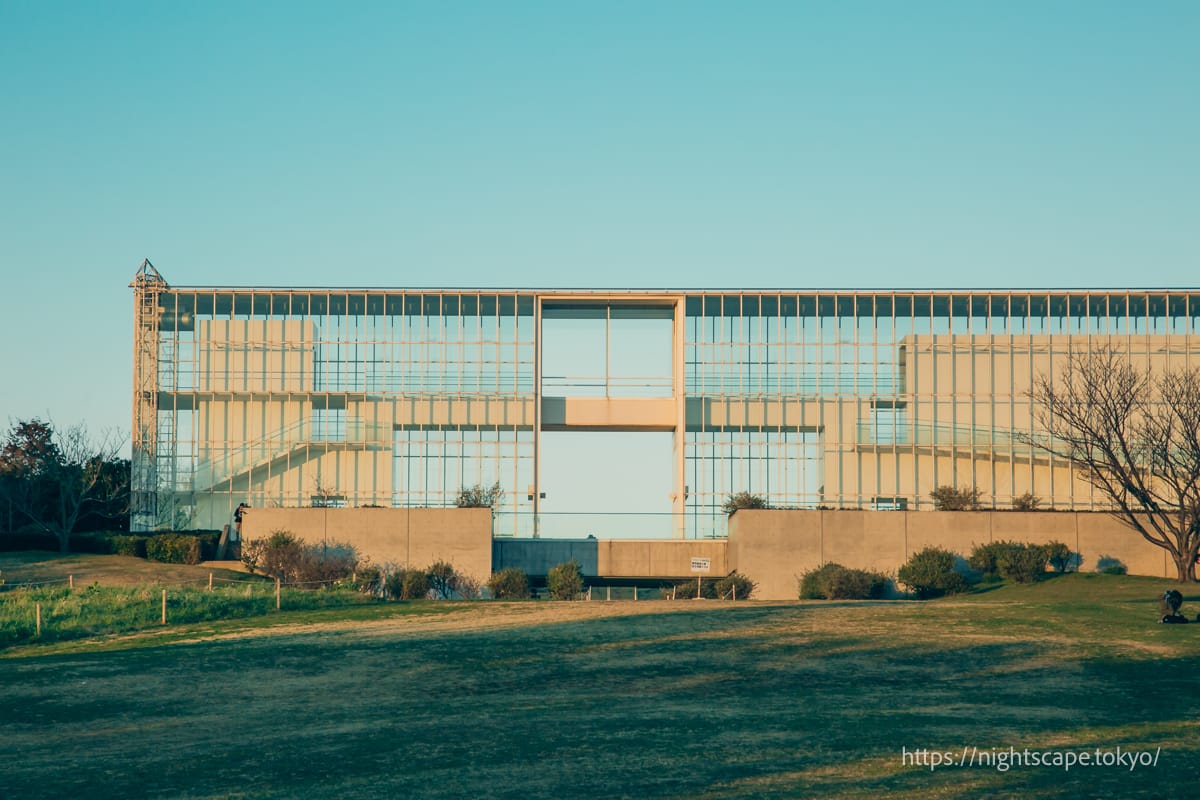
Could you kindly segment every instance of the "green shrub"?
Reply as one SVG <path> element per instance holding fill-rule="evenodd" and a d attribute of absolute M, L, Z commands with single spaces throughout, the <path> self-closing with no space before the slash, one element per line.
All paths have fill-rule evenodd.
<path fill-rule="evenodd" d="M 950 485 L 943 485 L 935 488 L 930 495 L 934 502 L 935 510 L 944 511 L 965 511 L 976 510 L 980 507 L 979 499 L 981 491 L 974 487 L 957 487 Z"/>
<path fill-rule="evenodd" d="M 898 578 L 921 600 L 965 591 L 968 587 L 966 579 L 954 569 L 955 554 L 947 550 L 936 547 L 928 547 L 912 555 L 898 572 Z"/>
<path fill-rule="evenodd" d="M 189 564 L 199 564 L 202 559 L 200 542 L 197 537 L 177 534 L 162 534 L 146 538 L 145 544 L 146 559 L 164 563 Z"/>
<path fill-rule="evenodd" d="M 72 552 L 96 554 L 112 554 L 112 544 L 107 534 L 103 532 L 73 533 L 69 538 L 69 547 Z"/>
<path fill-rule="evenodd" d="M 492 574 L 487 583 L 488 588 L 493 598 L 500 600 L 525 599 L 530 598 L 530 587 L 528 577 L 524 571 L 515 567 L 509 567 Z"/>
<path fill-rule="evenodd" d="M 888 585 L 888 577 L 880 573 L 865 570 L 848 568 L 836 563 L 830 563 L 802 574 L 799 583 L 799 595 L 801 599 L 879 599 L 885 595 Z"/>
<path fill-rule="evenodd" d="M 1127 574 L 1127 568 L 1125 564 L 1118 559 L 1107 555 L 1101 555 L 1097 561 L 1097 572 L 1109 575 L 1123 575 Z"/>
<path fill-rule="evenodd" d="M 573 560 L 553 566 L 547 574 L 547 587 L 552 599 L 559 600 L 576 600 L 583 591 L 583 578 L 580 565 Z"/>
<path fill-rule="evenodd" d="M 1021 583 L 1031 583 L 1036 581 L 1044 575 L 1047 563 L 1046 551 L 1042 546 L 1034 545 L 1023 545 L 1011 551 L 1002 555 L 998 563 L 1001 577 Z"/>
<path fill-rule="evenodd" d="M 1057 541 L 1052 541 L 1042 547 L 1046 554 L 1047 561 L 1054 569 L 1057 573 L 1063 573 L 1067 572 L 1075 561 L 1075 557 L 1067 544 Z"/>
<path fill-rule="evenodd" d="M 715 581 L 714 586 L 717 595 L 722 599 L 735 599 L 739 601 L 750 599 L 758 585 L 749 578 L 735 571 L 728 575 Z"/>
<path fill-rule="evenodd" d="M 363 593 L 372 596 L 378 596 L 384 592 L 384 574 L 381 568 L 368 562 L 358 564 L 350 579 L 354 588 Z"/>
<path fill-rule="evenodd" d="M 826 599 L 825 587 L 827 580 L 827 575 L 835 571 L 846 569 L 839 564 L 830 562 L 814 569 L 806 571 L 798 579 L 799 599 Z"/>
<path fill-rule="evenodd" d="M 407 600 L 416 600 L 428 598 L 430 591 L 430 583 L 428 574 L 424 570 L 411 569 L 403 571 L 400 583 L 400 599 Z"/>
<path fill-rule="evenodd" d="M 201 531 L 190 531 L 179 534 L 196 538 L 200 544 L 202 560 L 210 560 L 216 558 L 221 532 Z"/>
<path fill-rule="evenodd" d="M 695 599 L 697 595 L 697 580 L 693 579 L 665 587 L 661 590 L 663 599 L 673 599 L 682 600 Z M 719 599 L 716 586 L 718 579 L 710 578 L 701 578 L 700 583 L 700 597 L 704 599 Z"/>
<path fill-rule="evenodd" d="M 166 563 L 179 563 L 196 564 L 215 557 L 220 534 L 212 531 L 163 532 L 147 534 L 131 534 L 124 532 L 98 531 L 71 535 L 70 543 L 72 551 L 81 553 L 108 554 L 138 557 Z M 146 545 L 153 542 L 148 551 Z"/>
<path fill-rule="evenodd" d="M 1003 540 L 977 545 L 973 548 L 967 560 L 970 568 L 986 575 L 1000 575 L 999 565 L 1001 560 L 1008 557 L 1011 553 L 1026 546 L 1020 543 Z"/>
<path fill-rule="evenodd" d="M 763 496 L 744 491 L 729 495 L 723 504 L 722 509 L 724 513 L 731 514 L 740 509 L 764 509 L 770 507 L 767 501 Z"/>
<path fill-rule="evenodd" d="M 112 548 L 110 552 L 116 555 L 129 556 L 143 558 L 147 558 L 147 550 L 146 546 L 148 537 L 135 535 L 122 535 L 120 536 L 113 536 L 110 540 Z"/>
<path fill-rule="evenodd" d="M 1047 547 L 1003 540 L 976 546 L 967 560 L 970 568 L 982 572 L 987 576 L 998 576 L 1021 583 L 1028 583 L 1038 580 L 1045 571 L 1047 560 Z M 1065 550 L 1067 546 L 1059 544 Z"/>
<path fill-rule="evenodd" d="M 429 576 L 425 570 L 404 567 L 387 571 L 382 580 L 382 585 L 385 596 L 391 599 L 406 600 L 412 600 L 427 599 L 430 592 Z"/>
<path fill-rule="evenodd" d="M 404 570 L 388 570 L 383 573 L 381 580 L 381 590 L 385 598 L 390 599 L 400 599 L 403 593 L 403 588 Z"/>

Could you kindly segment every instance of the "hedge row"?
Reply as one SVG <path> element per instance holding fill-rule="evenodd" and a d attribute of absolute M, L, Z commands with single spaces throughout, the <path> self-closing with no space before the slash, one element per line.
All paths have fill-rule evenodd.
<path fill-rule="evenodd" d="M 197 564 L 216 557 L 221 533 L 213 531 L 196 531 L 192 532 L 135 534 L 106 532 L 76 534 L 71 537 L 71 551 L 76 552 L 132 556 L 165 563 Z"/>

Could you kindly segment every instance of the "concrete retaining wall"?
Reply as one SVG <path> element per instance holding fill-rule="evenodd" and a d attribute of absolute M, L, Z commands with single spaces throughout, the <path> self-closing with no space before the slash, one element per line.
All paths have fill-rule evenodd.
<path fill-rule="evenodd" d="M 757 599 L 796 599 L 798 575 L 832 561 L 844 566 L 895 573 L 912 553 L 933 545 L 967 556 L 975 545 L 1004 539 L 1039 544 L 1059 540 L 1081 555 L 1081 571 L 1095 571 L 1101 558 L 1116 559 L 1126 566 L 1130 574 L 1173 578 L 1175 571 L 1165 551 L 1144 541 L 1139 535 L 1108 514 L 1081 512 L 918 512 L 815 511 L 761 510 L 745 509 L 734 513 L 729 522 L 728 566 L 758 582 Z"/>
<path fill-rule="evenodd" d="M 662 578 L 693 577 L 690 567 L 691 558 L 710 558 L 710 577 L 723 576 L 728 573 L 726 540 L 677 540 L 600 540 L 598 544 L 598 574 L 609 577 L 655 577 Z"/>
<path fill-rule="evenodd" d="M 343 542 L 351 545 L 374 562 L 424 567 L 438 560 L 450 562 L 459 571 L 482 580 L 491 575 L 492 541 L 490 509 L 252 508 L 244 517 L 242 539 L 262 538 L 277 530 L 287 530 L 308 543 Z"/>
<path fill-rule="evenodd" d="M 974 545 L 1003 539 L 1034 543 L 1060 540 L 1082 556 L 1081 571 L 1094 571 L 1102 558 L 1119 560 L 1133 574 L 1173 578 L 1174 570 L 1164 551 L 1149 544 L 1117 520 L 1104 513 L 1038 512 L 911 512 L 740 510 L 729 519 L 730 540 L 492 540 L 489 509 L 385 509 L 255 508 L 246 514 L 242 538 L 255 539 L 283 528 L 310 542 L 347 542 L 378 563 L 395 563 L 422 567 L 441 559 L 484 581 L 496 568 L 518 566 L 538 578 L 556 564 L 575 559 L 588 577 L 669 579 L 691 577 L 690 560 L 696 556 L 711 559 L 710 577 L 723 576 L 736 569 L 758 583 L 757 599 L 785 600 L 797 598 L 797 576 L 828 561 L 894 574 L 912 553 L 929 546 L 942 546 L 966 557 Z"/>

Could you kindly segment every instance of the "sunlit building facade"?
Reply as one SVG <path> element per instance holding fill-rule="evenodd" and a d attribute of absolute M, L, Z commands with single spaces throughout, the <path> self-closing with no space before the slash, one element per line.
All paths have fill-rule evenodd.
<path fill-rule="evenodd" d="M 237 506 L 452 506 L 463 487 L 501 485 L 494 521 L 496 536 L 536 536 L 547 474 L 570 466 L 542 463 L 541 437 L 559 431 L 666 433 L 672 441 L 668 535 L 691 537 L 723 535 L 721 505 L 732 492 L 751 491 L 779 508 L 931 509 L 930 491 L 941 484 L 978 488 L 987 507 L 1008 508 L 1022 495 L 1033 494 L 1044 508 L 1101 509 L 1104 502 L 1070 467 L 1029 443 L 1039 435 L 1029 391 L 1038 375 L 1056 375 L 1067 355 L 1110 344 L 1151 369 L 1200 366 L 1200 292 L 1171 290 L 969 291 L 768 291 L 210 288 L 170 286 L 147 261 L 135 279 L 132 527 L 221 527 Z"/>

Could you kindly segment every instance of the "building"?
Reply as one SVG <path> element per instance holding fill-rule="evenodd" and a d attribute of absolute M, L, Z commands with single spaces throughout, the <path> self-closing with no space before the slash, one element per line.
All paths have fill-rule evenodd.
<path fill-rule="evenodd" d="M 689 539 L 725 536 L 724 499 L 739 490 L 762 495 L 774 506 L 801 509 L 926 510 L 933 488 L 947 484 L 978 488 L 984 505 L 1004 510 L 1028 492 L 1056 510 L 1102 510 L 1106 502 L 1070 468 L 1029 443 L 1039 432 L 1028 392 L 1037 375 L 1056 375 L 1066 355 L 1109 343 L 1154 368 L 1200 364 L 1200 290 L 768 291 L 219 288 L 170 286 L 147 261 L 135 277 L 132 528 L 220 528 L 241 501 L 256 507 L 451 507 L 461 488 L 499 482 L 503 490 L 493 521 L 496 537 L 538 536 L 546 481 L 564 465 L 543 463 L 542 438 L 560 431 L 655 433 L 671 441 L 669 526 L 662 535 Z M 587 338 L 586 356 L 574 357 L 574 346 Z"/>

